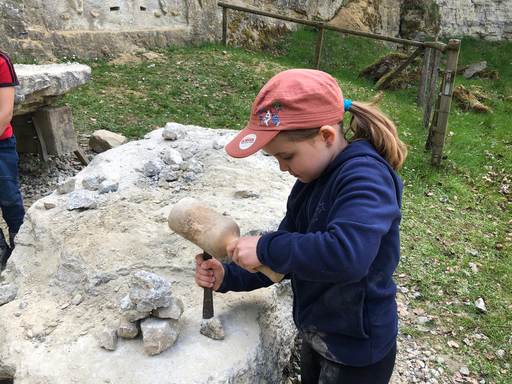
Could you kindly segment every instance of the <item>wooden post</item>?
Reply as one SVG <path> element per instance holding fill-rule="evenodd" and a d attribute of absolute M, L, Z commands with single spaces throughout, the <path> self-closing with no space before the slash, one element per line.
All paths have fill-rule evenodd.
<path fill-rule="evenodd" d="M 382 90 L 383 89 L 389 84 L 405 69 L 411 64 L 414 60 L 424 49 L 424 47 L 418 47 L 411 55 L 411 56 L 398 67 L 379 85 L 378 89 Z"/>
<path fill-rule="evenodd" d="M 433 60 L 432 65 L 430 71 L 431 73 L 427 98 L 424 113 L 423 125 L 423 129 L 425 129 L 429 126 L 432 108 L 434 101 L 435 96 L 437 87 L 438 75 L 438 70 L 441 57 L 441 51 L 435 51 Z"/>
<path fill-rule="evenodd" d="M 228 23 L 227 17 L 227 13 L 228 9 L 225 7 L 223 7 L 223 15 L 222 34 L 222 43 L 225 47 L 227 44 L 227 21 Z"/>
<path fill-rule="evenodd" d="M 41 162 L 46 162 L 48 159 L 48 154 L 46 144 L 38 121 L 37 120 L 36 116 L 32 116 L 32 120 L 36 133 L 36 135 L 37 141 L 36 141 L 40 159 Z"/>
<path fill-rule="evenodd" d="M 420 81 L 419 90 L 418 88 L 417 105 L 419 106 L 423 106 L 425 102 L 425 95 L 427 87 L 428 78 L 431 53 L 431 48 L 425 48 L 424 54 L 422 71 Z"/>
<path fill-rule="evenodd" d="M 430 152 L 432 148 L 433 142 L 433 133 L 435 130 L 437 125 L 438 119 L 438 113 L 439 109 L 440 97 L 438 97 L 436 101 L 436 104 L 434 110 L 434 114 L 432 118 L 432 122 L 429 131 L 427 139 L 425 146 L 425 150 Z"/>
<path fill-rule="evenodd" d="M 314 69 L 319 69 L 319 65 L 322 47 L 323 40 L 324 30 L 323 28 L 319 28 L 317 37 L 317 41 L 315 53 Z"/>
<path fill-rule="evenodd" d="M 454 84 L 461 44 L 460 40 L 455 39 L 451 39 L 448 44 L 446 67 L 441 87 L 438 115 L 437 118 L 437 125 L 433 133 L 433 138 L 431 164 L 434 165 L 441 165 L 447 127 L 453 92 Z"/>

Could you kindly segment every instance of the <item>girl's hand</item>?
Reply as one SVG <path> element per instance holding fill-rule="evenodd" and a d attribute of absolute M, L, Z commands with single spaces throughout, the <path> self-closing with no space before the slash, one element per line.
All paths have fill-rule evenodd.
<path fill-rule="evenodd" d="M 227 246 L 227 254 L 236 264 L 252 273 L 259 272 L 255 269 L 263 264 L 259 262 L 257 257 L 256 248 L 258 241 L 261 236 L 249 236 L 240 238 L 234 241 Z"/>
<path fill-rule="evenodd" d="M 205 288 L 212 288 L 214 292 L 219 289 L 223 281 L 225 272 L 221 262 L 214 258 L 205 261 L 203 258 L 203 254 L 202 253 L 195 256 L 196 262 L 196 266 L 195 281 L 198 286 Z"/>

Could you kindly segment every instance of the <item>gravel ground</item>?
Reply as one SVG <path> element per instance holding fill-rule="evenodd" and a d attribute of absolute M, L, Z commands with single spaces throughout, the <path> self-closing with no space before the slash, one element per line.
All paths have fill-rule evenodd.
<path fill-rule="evenodd" d="M 486 384 L 485 380 L 477 380 L 470 377 L 467 369 L 463 364 L 452 361 L 447 356 L 443 356 L 428 344 L 424 342 L 420 342 L 408 335 L 400 333 L 398 339 L 398 351 L 395 369 L 391 382 L 392 384 L 417 383 L 437 384 L 448 383 L 471 383 Z M 37 155 L 33 154 L 24 154 L 20 156 L 19 173 L 19 182 L 24 204 L 27 210 L 36 201 L 43 197 L 52 193 L 59 182 L 75 175 L 85 167 L 74 155 L 69 155 L 58 157 L 51 155 L 46 163 L 41 164 Z M 427 327 L 421 323 L 421 319 L 411 314 L 410 305 L 417 297 L 402 286 L 398 295 L 399 309 L 406 310 L 400 313 L 400 324 L 414 325 L 419 331 L 436 334 L 436 330 Z M 300 351 L 301 339 L 297 336 L 290 361 L 283 373 L 283 384 L 301 384 L 300 373 Z M 88 136 L 82 134 L 79 138 L 79 145 L 91 159 L 95 154 L 88 146 Z M 5 223 L 0 219 L 0 228 L 5 229 Z"/>

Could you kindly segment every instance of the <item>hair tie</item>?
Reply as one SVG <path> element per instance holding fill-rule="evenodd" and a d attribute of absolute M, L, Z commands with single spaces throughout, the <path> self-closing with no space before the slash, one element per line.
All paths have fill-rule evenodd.
<path fill-rule="evenodd" d="M 350 100 L 346 100 L 345 98 L 344 103 L 344 111 L 349 111 L 350 107 L 351 109 L 352 101 Z"/>

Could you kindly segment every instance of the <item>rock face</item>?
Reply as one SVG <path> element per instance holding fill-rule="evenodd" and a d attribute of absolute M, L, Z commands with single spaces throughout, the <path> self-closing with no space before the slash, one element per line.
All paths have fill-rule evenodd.
<path fill-rule="evenodd" d="M 91 58 L 114 55 L 138 51 L 143 47 L 152 46 L 180 45 L 208 41 L 220 41 L 222 32 L 222 10 L 215 0 L 137 0 L 124 1 L 78 0 L 26 0 L 20 4 L 19 0 L 3 0 L 0 4 L 0 19 L 7 21 L 0 25 L 0 45 L 3 51 L 22 57 L 48 61 L 54 57 L 80 57 Z M 286 0 L 278 3 L 271 1 L 246 1 L 238 1 L 237 5 L 247 6 L 297 17 L 319 17 L 325 19 L 331 19 L 345 0 L 337 0 L 326 2 L 319 0 L 298 1 Z M 265 33 L 271 32 L 274 27 L 285 25 L 281 22 L 265 21 L 260 24 L 273 27 L 265 29 Z M 234 33 L 244 33 L 234 28 Z"/>
<path fill-rule="evenodd" d="M 440 10 L 441 18 L 441 32 L 442 36 L 451 37 L 459 37 L 470 36 L 482 38 L 489 40 L 512 40 L 512 0 L 481 0 L 477 1 L 471 0 L 436 0 Z"/>
<path fill-rule="evenodd" d="M 21 85 L 15 87 L 15 95 L 13 115 L 21 115 L 36 111 L 38 109 L 56 102 L 64 97 L 66 93 L 83 85 L 91 79 L 91 69 L 88 65 L 76 64 L 27 65 L 21 65 L 15 64 L 15 70 Z"/>
<path fill-rule="evenodd" d="M 24 0 L 3 0 L 0 4 L 0 19 L 5 20 L 0 26 L 0 47 L 7 53 L 18 57 L 42 61 L 65 57 L 93 58 L 103 56 L 115 56 L 127 53 L 132 53 L 149 46 L 183 45 L 208 41 L 221 41 L 222 31 L 222 8 L 218 6 L 216 0 L 127 0 L 123 1 L 79 0 Z M 401 1 L 337 0 L 328 1 L 314 0 L 299 1 L 293 0 L 238 0 L 232 4 L 298 18 L 329 21 L 339 13 L 341 19 L 333 23 L 344 27 L 393 36 L 401 34 L 401 25 L 407 25 L 408 37 L 423 39 L 426 33 L 413 26 L 419 21 L 418 27 L 430 23 L 424 19 L 425 13 L 406 15 L 406 23 L 401 23 L 401 8 L 409 8 L 407 2 L 422 6 L 434 2 L 439 5 L 441 36 L 451 37 L 474 36 L 495 40 L 512 38 L 512 0 L 454 0 Z M 266 46 L 276 34 L 296 28 L 296 24 L 230 10 L 228 14 L 229 40 L 232 44 Z"/>
<path fill-rule="evenodd" d="M 207 129 L 185 125 L 186 137 L 172 141 L 162 138 L 162 129 L 152 132 L 145 140 L 133 141 L 97 155 L 88 167 L 76 175 L 76 190 L 69 194 L 52 194 L 35 203 L 29 210 L 17 238 L 18 243 L 1 277 L 13 293 L 0 309 L 0 377 L 26 384 L 39 383 L 102 382 L 137 383 L 279 383 L 283 366 L 287 364 L 296 331 L 291 318 L 291 295 L 289 283 L 285 281 L 268 288 L 246 293 L 214 294 L 215 314 L 225 329 L 225 340 L 213 340 L 201 334 L 203 290 L 194 283 L 195 256 L 201 250 L 169 229 L 167 219 L 173 204 L 185 197 L 193 197 L 232 218 L 240 225 L 242 234 L 258 234 L 270 227 L 275 229 L 284 214 L 286 199 L 294 180 L 291 176 L 281 173 L 275 160 L 260 153 L 247 159 L 232 159 L 221 149 L 214 149 L 214 143 L 225 142 L 236 135 L 236 131 Z M 133 339 L 118 338 L 115 351 L 102 348 L 99 341 L 106 329 L 112 337 L 108 347 L 114 348 L 114 330 L 119 330 L 123 314 L 121 299 L 132 295 L 129 284 L 139 271 L 146 271 L 162 277 L 172 284 L 172 295 L 182 299 L 185 307 L 179 319 L 179 336 L 171 347 L 155 356 L 150 356 L 146 349 L 154 353 L 153 347 L 145 346 L 140 336 Z M 178 179 L 168 183 L 166 188 L 159 187 L 157 176 L 144 176 L 143 167 L 150 159 L 162 156 L 171 148 L 204 165 L 193 181 L 181 176 L 189 171 L 177 170 Z M 85 190 L 82 181 L 92 174 L 119 180 L 119 189 L 116 193 L 95 194 L 96 208 L 67 210 L 68 201 L 73 193 Z M 235 188 L 240 182 L 250 190 L 259 190 L 259 197 L 235 198 Z M 177 320 L 161 319 L 170 324 Z"/>

